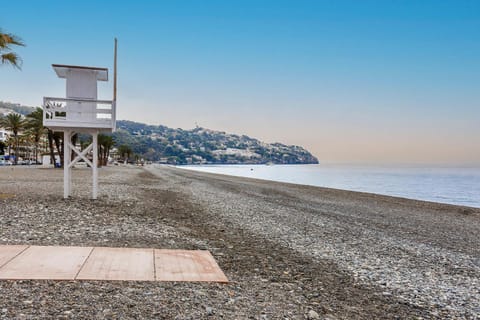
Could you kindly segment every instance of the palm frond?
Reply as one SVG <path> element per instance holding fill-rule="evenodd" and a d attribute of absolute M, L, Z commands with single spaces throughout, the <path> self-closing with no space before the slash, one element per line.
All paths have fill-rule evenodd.
<path fill-rule="evenodd" d="M 26 46 L 25 45 L 21 38 L 12 34 L 4 33 L 0 31 L 0 48 L 7 49 L 9 49 L 11 45 L 24 46 Z"/>
<path fill-rule="evenodd" d="M 21 39 L 13 34 L 5 33 L 0 29 L 0 58 L 1 64 L 9 64 L 13 66 L 18 69 L 21 69 L 22 60 L 16 53 L 12 51 L 11 46 L 26 46 Z"/>
<path fill-rule="evenodd" d="M 8 63 L 10 64 L 16 68 L 21 69 L 22 60 L 21 59 L 17 54 L 12 52 L 7 52 L 9 53 L 5 53 L 1 54 L 1 63 L 3 64 Z"/>

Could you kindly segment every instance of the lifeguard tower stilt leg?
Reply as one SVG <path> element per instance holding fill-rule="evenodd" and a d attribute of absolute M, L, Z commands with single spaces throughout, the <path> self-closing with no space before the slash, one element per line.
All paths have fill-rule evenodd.
<path fill-rule="evenodd" d="M 64 131 L 64 156 L 63 154 L 64 162 L 64 198 L 66 199 L 70 196 L 71 192 L 71 169 L 70 165 L 71 153 L 70 147 L 71 135 L 71 131 Z"/>
<path fill-rule="evenodd" d="M 98 132 L 96 132 L 92 134 L 93 155 L 92 174 L 93 187 L 92 185 L 92 199 L 97 199 L 98 181 Z"/>

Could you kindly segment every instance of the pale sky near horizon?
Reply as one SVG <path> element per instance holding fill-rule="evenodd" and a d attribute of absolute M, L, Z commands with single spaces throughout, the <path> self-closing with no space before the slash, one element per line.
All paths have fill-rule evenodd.
<path fill-rule="evenodd" d="M 470 164 L 480 165 L 480 1 L 305 1 L 299 0 L 191 1 L 80 1 L 19 1 L 1 4 L 0 29 L 21 36 L 28 46 L 17 50 L 24 60 L 22 71 L 0 65 L 0 100 L 40 106 L 43 96 L 64 96 L 64 80 L 56 78 L 51 63 L 98 66 L 111 68 L 113 64 L 113 37 L 119 40 L 118 118 L 187 129 L 200 125 L 207 128 L 252 136 L 265 141 L 302 145 L 324 162 Z M 111 82 L 100 86 L 100 98 L 110 99 L 112 86 Z"/>

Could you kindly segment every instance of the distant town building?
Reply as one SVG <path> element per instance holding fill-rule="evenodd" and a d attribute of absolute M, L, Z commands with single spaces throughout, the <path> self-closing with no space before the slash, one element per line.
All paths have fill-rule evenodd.
<path fill-rule="evenodd" d="M 5 131 L 7 130 L 1 129 L 0 130 L 0 140 L 1 142 L 5 142 L 8 138 L 9 136 L 9 132 Z"/>

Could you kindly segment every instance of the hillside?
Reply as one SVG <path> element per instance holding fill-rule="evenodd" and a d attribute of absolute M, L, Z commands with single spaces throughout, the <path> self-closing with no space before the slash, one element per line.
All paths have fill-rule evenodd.
<path fill-rule="evenodd" d="M 0 115 L 5 114 L 11 113 L 12 111 L 23 115 L 26 115 L 34 111 L 35 109 L 34 107 L 26 106 L 21 105 L 17 103 L 6 102 L 0 101 Z"/>
<path fill-rule="evenodd" d="M 174 129 L 161 125 L 155 126 L 129 121 L 117 121 L 117 130 L 113 135 L 117 145 L 125 144 L 131 146 L 134 153 L 141 155 L 148 160 L 179 164 L 196 163 L 237 164 L 263 164 L 267 163 L 282 164 L 306 164 L 319 163 L 316 157 L 300 146 L 289 146 L 279 143 L 268 144 L 247 136 L 231 134 L 198 127 L 192 130 Z"/>
<path fill-rule="evenodd" d="M 117 120 L 117 132 L 112 134 L 117 147 L 123 145 L 129 146 L 133 153 L 146 160 L 175 164 L 199 164 L 203 163 L 216 164 L 264 164 L 268 163 L 279 164 L 310 164 L 319 163 L 316 157 L 300 146 L 290 146 L 279 143 L 265 143 L 245 135 L 237 135 L 198 127 L 191 130 L 175 129 L 160 125 L 150 125 L 124 120 Z M 35 108 L 13 103 L 0 101 L 0 115 L 9 113 L 13 111 L 25 115 L 32 112 Z"/>

